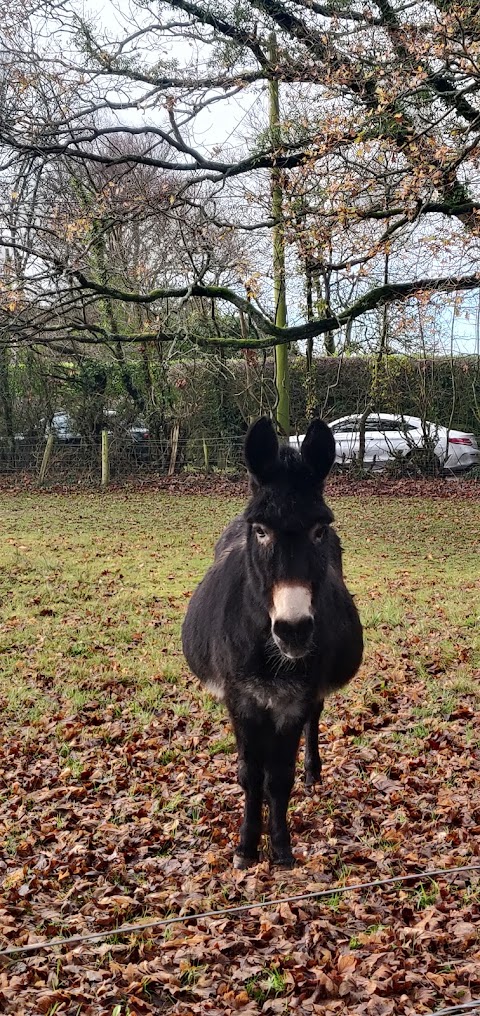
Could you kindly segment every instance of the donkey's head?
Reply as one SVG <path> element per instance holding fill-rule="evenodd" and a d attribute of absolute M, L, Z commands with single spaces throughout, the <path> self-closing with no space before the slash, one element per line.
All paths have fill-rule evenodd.
<path fill-rule="evenodd" d="M 299 453 L 292 448 L 279 445 L 272 423 L 265 416 L 251 426 L 245 439 L 245 458 L 251 479 L 252 495 L 245 514 L 249 527 L 248 542 L 249 560 L 256 585 L 265 600 L 270 617 L 272 637 L 280 652 L 289 659 L 296 659 L 306 655 L 312 647 L 315 615 L 318 593 L 326 574 L 329 557 L 328 527 L 334 518 L 323 498 L 323 482 L 335 460 L 335 441 L 325 421 L 314 420 L 309 427 Z"/>

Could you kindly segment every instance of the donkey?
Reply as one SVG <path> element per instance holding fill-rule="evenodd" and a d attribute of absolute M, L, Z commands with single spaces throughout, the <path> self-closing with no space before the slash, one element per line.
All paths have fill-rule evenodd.
<path fill-rule="evenodd" d="M 213 564 L 193 594 L 182 627 L 183 652 L 190 667 L 206 689 L 225 702 L 233 724 L 238 752 L 238 778 L 245 795 L 245 811 L 233 865 L 243 869 L 258 861 L 264 797 L 268 805 L 272 862 L 285 868 L 294 866 L 287 820 L 287 808 L 294 781 L 295 765 L 301 734 L 305 730 L 305 783 L 310 786 L 320 779 L 321 767 L 318 745 L 318 727 L 325 696 L 349 682 L 360 666 L 363 650 L 362 628 L 357 610 L 343 580 L 340 539 L 331 527 L 333 515 L 323 498 L 323 483 L 335 459 L 335 442 L 327 423 L 317 419 L 310 424 L 300 451 L 280 445 L 270 419 L 263 417 L 253 424 L 246 435 L 244 452 L 251 483 L 251 497 L 243 514 L 231 521 L 216 545 Z"/>

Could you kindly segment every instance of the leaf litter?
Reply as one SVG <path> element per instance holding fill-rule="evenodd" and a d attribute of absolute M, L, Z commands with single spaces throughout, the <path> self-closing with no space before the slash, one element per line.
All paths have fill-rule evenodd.
<path fill-rule="evenodd" d="M 0 1012 L 129 1016 L 153 1013 L 343 1013 L 410 1016 L 480 997 L 480 880 L 474 872 L 340 895 L 335 887 L 401 874 L 474 862 L 479 856 L 480 811 L 479 504 L 473 500 L 341 498 L 333 502 L 346 552 L 346 568 L 365 622 L 368 650 L 362 671 L 348 691 L 331 699 L 320 726 L 323 784 L 310 793 L 303 788 L 300 763 L 290 812 L 297 868 L 290 873 L 272 870 L 267 859 L 251 871 L 236 872 L 230 863 L 242 805 L 229 722 L 188 675 L 179 648 L 179 628 L 189 593 L 208 562 L 215 536 L 237 507 L 230 499 L 130 492 L 62 498 L 30 493 L 2 498 L 5 539 L 2 554 L 2 727 L 0 753 L 2 851 L 0 857 L 0 941 L 2 947 L 103 930 L 107 939 L 4 960 L 0 969 Z M 250 902 L 251 912 L 207 918 L 121 937 L 114 932 L 122 924 Z M 267 898 L 332 888 L 327 900 L 261 907 Z"/>

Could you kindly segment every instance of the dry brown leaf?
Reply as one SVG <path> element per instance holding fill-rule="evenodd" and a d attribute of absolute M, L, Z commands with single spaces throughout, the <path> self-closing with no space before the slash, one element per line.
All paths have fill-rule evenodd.
<path fill-rule="evenodd" d="M 356 957 L 351 953 L 345 953 L 338 958 L 337 964 L 337 968 L 340 973 L 349 973 L 354 971 L 356 967 L 357 963 Z"/>

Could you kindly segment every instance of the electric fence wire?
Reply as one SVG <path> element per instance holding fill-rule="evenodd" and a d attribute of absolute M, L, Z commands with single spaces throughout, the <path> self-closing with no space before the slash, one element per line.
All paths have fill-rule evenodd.
<path fill-rule="evenodd" d="M 217 918 L 222 919 L 230 915 L 236 915 L 258 909 L 279 906 L 283 904 L 297 904 L 351 892 L 368 890 L 410 881 L 443 877 L 448 878 L 463 872 L 480 871 L 480 863 L 444 869 L 433 869 L 366 882 L 337 887 L 266 900 L 253 900 L 248 903 L 224 908 L 154 919 L 133 924 L 124 924 L 117 927 L 65 938 L 59 937 L 31 943 L 21 946 L 15 946 L 0 950 L 0 957 L 14 956 L 46 950 L 59 946 L 70 948 L 83 943 L 97 941 L 112 936 L 141 933 L 156 928 L 164 928 L 173 924 L 188 924 L 208 918 Z M 448 1012 L 457 1012 L 457 1007 L 449 1010 L 441 1011 L 441 1016 Z M 475 1004 L 480 1006 L 480 1001 Z"/>

